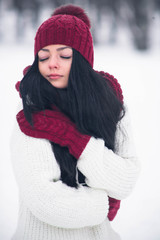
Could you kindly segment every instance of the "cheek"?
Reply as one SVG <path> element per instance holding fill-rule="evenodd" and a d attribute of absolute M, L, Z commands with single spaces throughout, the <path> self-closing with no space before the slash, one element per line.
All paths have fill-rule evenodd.
<path fill-rule="evenodd" d="M 41 74 L 42 70 L 41 71 L 42 67 L 39 61 L 38 65 L 39 71 Z"/>
<path fill-rule="evenodd" d="M 45 64 L 42 65 L 39 61 L 38 68 L 39 68 L 39 72 L 42 73 L 40 74 L 44 76 L 45 72 Z"/>
<path fill-rule="evenodd" d="M 72 62 L 71 62 L 68 67 L 67 70 L 68 75 L 69 75 L 71 68 Z"/>

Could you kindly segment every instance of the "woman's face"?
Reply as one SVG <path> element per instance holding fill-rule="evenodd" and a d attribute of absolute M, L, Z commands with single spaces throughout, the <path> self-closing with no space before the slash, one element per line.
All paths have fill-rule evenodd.
<path fill-rule="evenodd" d="M 68 85 L 69 74 L 70 72 L 72 61 L 72 48 L 65 45 L 60 45 L 55 44 L 57 45 L 50 45 L 43 48 L 38 52 L 39 61 L 38 64 L 39 70 L 42 76 L 50 82 L 54 87 L 59 88 L 66 88 Z"/>

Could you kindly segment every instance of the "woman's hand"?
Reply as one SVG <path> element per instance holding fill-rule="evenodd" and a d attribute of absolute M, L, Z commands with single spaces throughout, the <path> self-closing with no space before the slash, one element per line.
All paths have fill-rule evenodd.
<path fill-rule="evenodd" d="M 77 129 L 75 124 L 66 116 L 60 111 L 56 108 L 52 109 L 54 110 L 47 110 L 35 113 L 32 115 L 33 119 L 33 126 L 30 125 L 27 121 L 24 114 L 23 110 L 20 111 L 17 115 L 17 120 L 19 124 L 19 126 L 22 132 L 31 137 L 47 139 L 53 142 L 62 146 L 68 147 L 70 154 L 71 154 L 77 159 L 78 159 L 90 139 L 90 136 L 81 134 Z"/>

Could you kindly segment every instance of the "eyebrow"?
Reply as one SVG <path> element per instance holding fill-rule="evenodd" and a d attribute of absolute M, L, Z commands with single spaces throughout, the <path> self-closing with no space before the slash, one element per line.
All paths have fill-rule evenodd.
<path fill-rule="evenodd" d="M 59 51 L 63 50 L 67 48 L 71 49 L 73 48 L 67 46 L 65 47 L 61 47 L 55 50 Z"/>
<path fill-rule="evenodd" d="M 63 50 L 67 48 L 72 49 L 72 48 L 67 46 L 65 47 L 61 47 L 56 49 L 56 51 L 59 51 Z M 39 51 L 42 51 L 49 52 L 49 49 L 44 49 L 44 48 Z"/>

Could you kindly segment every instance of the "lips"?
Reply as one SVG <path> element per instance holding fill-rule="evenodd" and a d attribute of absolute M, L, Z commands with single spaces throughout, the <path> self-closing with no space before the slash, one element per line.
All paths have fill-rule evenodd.
<path fill-rule="evenodd" d="M 47 76 L 49 77 L 47 78 L 52 79 L 60 79 L 58 78 L 62 77 L 62 75 L 56 74 L 51 74 Z"/>

